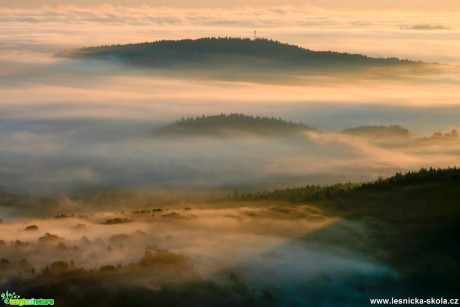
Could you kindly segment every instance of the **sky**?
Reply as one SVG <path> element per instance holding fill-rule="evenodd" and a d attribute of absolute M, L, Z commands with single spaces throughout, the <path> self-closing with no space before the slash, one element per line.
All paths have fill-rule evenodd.
<path fill-rule="evenodd" d="M 267 7 L 279 5 L 280 1 L 270 0 L 252 0 L 248 1 L 238 0 L 223 0 L 218 1 L 200 0 L 195 1 L 177 0 L 114 0 L 110 1 L 98 0 L 81 0 L 67 1 L 45 0 L 23 0 L 19 1 L 7 0 L 3 0 L 1 5 L 7 7 L 28 7 L 53 6 L 64 5 L 87 6 L 92 6 L 100 4 L 110 4 L 119 6 L 135 6 L 140 5 L 203 8 L 205 7 L 222 8 L 247 6 L 256 7 Z M 448 11 L 460 9 L 460 4 L 454 0 L 442 0 L 438 1 L 426 0 L 416 0 L 418 1 L 408 0 L 389 1 L 381 0 L 352 0 L 348 1 L 332 0 L 311 0 L 307 1 L 297 0 L 282 1 L 284 5 L 289 5 L 302 6 L 306 4 L 332 9 L 347 10 L 418 10 L 423 11 L 444 10 Z"/>

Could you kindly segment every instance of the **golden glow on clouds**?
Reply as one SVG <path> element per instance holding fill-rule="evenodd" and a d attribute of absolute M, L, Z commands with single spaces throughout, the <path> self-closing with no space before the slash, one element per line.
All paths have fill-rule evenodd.
<path fill-rule="evenodd" d="M 394 0 L 390 1 L 384 0 L 351 0 L 347 1 L 335 0 L 287 0 L 282 2 L 287 5 L 300 6 L 304 6 L 307 4 L 330 9 L 343 10 L 393 10 L 440 11 L 445 11 L 460 10 L 460 5 L 457 0 L 440 0 L 436 1 L 430 0 Z M 217 1 L 203 0 L 187 1 L 189 0 L 90 0 L 68 0 L 64 4 L 86 7 L 109 3 L 116 6 L 140 6 L 144 5 L 151 6 L 164 6 L 194 8 L 228 8 L 249 6 L 252 7 L 269 7 L 279 5 L 280 1 L 274 0 L 221 0 Z M 22 0 L 20 1 L 2 1 L 0 7 L 16 7 L 33 8 L 45 6 L 62 6 L 64 1 L 54 0 Z"/>
<path fill-rule="evenodd" d="M 128 43 L 166 39 L 195 38 L 206 36 L 227 36 L 252 37 L 254 29 L 258 31 L 260 36 L 298 45 L 317 50 L 331 50 L 366 54 L 376 56 L 392 56 L 432 61 L 460 63 L 458 52 L 460 45 L 459 37 L 460 21 L 455 11 L 425 13 L 409 11 L 380 11 L 368 12 L 332 10 L 309 6 L 248 7 L 227 9 L 213 8 L 181 8 L 144 6 L 140 7 L 120 7 L 109 5 L 104 5 L 90 8 L 71 6 L 35 9 L 7 8 L 0 9 L 2 54 L 23 50 L 30 46 L 37 51 L 56 51 L 62 48 L 104 44 Z M 419 31 L 401 30 L 401 26 L 408 26 L 422 23 L 445 26 L 451 29 L 440 31 Z"/>

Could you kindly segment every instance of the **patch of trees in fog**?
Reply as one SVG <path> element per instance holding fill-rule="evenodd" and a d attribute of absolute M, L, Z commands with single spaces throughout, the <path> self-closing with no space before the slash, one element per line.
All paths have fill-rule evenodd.
<path fill-rule="evenodd" d="M 391 138 L 396 137 L 401 138 L 405 138 L 409 137 L 409 131 L 399 125 L 395 125 L 385 126 L 382 125 L 378 126 L 363 126 L 352 128 L 342 130 L 342 133 L 350 135 L 359 136 L 364 136 L 382 138 Z"/>
<path fill-rule="evenodd" d="M 449 133 L 443 133 L 439 131 L 438 132 L 434 132 L 432 136 L 431 135 L 431 139 L 438 140 L 457 140 L 458 138 L 458 132 L 454 129 Z"/>
<path fill-rule="evenodd" d="M 154 135 L 177 134 L 207 134 L 238 133 L 251 133 L 259 135 L 264 135 L 293 134 L 304 131 L 316 131 L 316 127 L 309 126 L 302 123 L 296 123 L 289 121 L 282 120 L 281 118 L 246 115 L 238 113 L 233 113 L 229 114 L 224 114 L 207 116 L 183 118 L 173 123 L 157 129 L 153 132 Z"/>

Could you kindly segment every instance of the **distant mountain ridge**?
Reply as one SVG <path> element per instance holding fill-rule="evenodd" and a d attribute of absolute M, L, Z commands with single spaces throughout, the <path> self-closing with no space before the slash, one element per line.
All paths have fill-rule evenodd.
<path fill-rule="evenodd" d="M 391 58 L 375 58 L 360 54 L 341 53 L 332 51 L 314 51 L 297 46 L 266 39 L 224 38 L 199 38 L 201 39 L 166 40 L 133 44 L 89 47 L 60 52 L 58 56 L 69 58 L 90 59 L 102 59 L 116 61 L 136 67 L 161 69 L 182 68 L 228 68 L 245 71 L 251 70 L 266 71 L 273 69 L 287 69 L 291 71 L 308 71 L 307 68 L 328 70 L 347 69 L 363 67 L 383 67 L 403 65 L 416 65 L 422 63 L 405 59 Z"/>

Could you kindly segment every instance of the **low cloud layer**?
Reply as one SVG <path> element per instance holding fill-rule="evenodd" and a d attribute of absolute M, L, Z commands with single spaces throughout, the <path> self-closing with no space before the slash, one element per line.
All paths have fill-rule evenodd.
<path fill-rule="evenodd" d="M 360 140 L 349 140 L 331 133 L 356 126 L 400 124 L 411 131 L 413 139 L 430 135 L 435 131 L 456 129 L 460 115 L 457 66 L 444 67 L 442 71 L 395 75 L 324 75 L 286 80 L 277 74 L 270 80 L 246 80 L 204 79 L 199 76 L 173 77 L 161 75 L 153 70 L 140 71 L 109 62 L 70 60 L 54 57 L 58 51 L 83 46 L 211 36 L 252 36 L 255 29 L 261 36 L 318 50 L 331 50 L 362 53 L 377 56 L 395 56 L 432 61 L 458 63 L 457 20 L 452 14 L 441 12 L 431 15 L 432 21 L 417 13 L 393 12 L 366 14 L 330 11 L 313 7 L 283 6 L 279 7 L 237 8 L 230 10 L 156 7 L 124 8 L 106 5 L 90 8 L 70 6 L 32 10 L 16 8 L 2 9 L 0 13 L 2 28 L 0 35 L 0 90 L 1 186 L 14 191 L 44 190 L 57 191 L 92 185 L 137 187 L 158 186 L 219 187 L 233 188 L 290 185 L 370 179 L 400 170 L 416 169 L 422 166 L 448 166 L 456 163 L 456 145 L 419 145 L 388 147 Z M 157 126 L 185 117 L 220 113 L 241 113 L 281 118 L 311 125 L 326 133 L 302 141 L 287 139 L 283 141 L 251 138 L 225 140 L 201 138 L 161 141 L 149 138 L 150 131 Z M 421 23 L 421 21 L 448 26 L 452 30 L 419 32 L 401 30 L 400 25 Z"/>
<path fill-rule="evenodd" d="M 84 120 L 23 120 L 2 120 L 2 141 L 0 170 L 3 175 L 0 186 L 12 191 L 47 191 L 52 192 L 71 191 L 77 188 L 97 186 L 137 188 L 155 187 L 160 188 L 239 188 L 248 189 L 320 183 L 324 184 L 342 181 L 360 181 L 373 179 L 380 175 L 390 175 L 397 171 L 413 170 L 422 167 L 445 167 L 454 165 L 460 148 L 458 140 L 422 140 L 415 136 L 403 142 L 376 143 L 372 140 L 335 133 L 313 132 L 299 136 L 269 137 L 260 137 L 242 134 L 224 138 L 209 136 L 194 136 L 155 138 L 150 132 L 162 123 L 157 121 L 88 119 Z"/>

